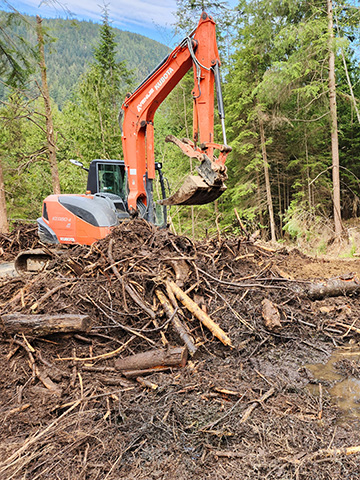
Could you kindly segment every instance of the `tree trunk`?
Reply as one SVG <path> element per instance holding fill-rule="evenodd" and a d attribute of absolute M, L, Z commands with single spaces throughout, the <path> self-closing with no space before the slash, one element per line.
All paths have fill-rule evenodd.
<path fill-rule="evenodd" d="M 307 191 L 308 196 L 308 200 L 309 210 L 311 211 L 312 206 L 311 189 L 310 173 L 309 164 L 308 145 L 308 141 L 307 132 L 306 130 L 305 137 L 305 146 L 306 166 L 306 171 L 307 179 L 308 193 Z"/>
<path fill-rule="evenodd" d="M 331 135 L 332 165 L 333 191 L 333 200 L 334 218 L 335 236 L 338 237 L 341 235 L 343 229 L 341 217 L 340 188 L 339 161 L 338 135 L 337 116 L 335 71 L 334 33 L 333 30 L 333 13 L 332 0 L 327 0 L 328 25 L 329 45 L 329 89 L 330 111 Z"/>
<path fill-rule="evenodd" d="M 261 186 L 260 177 L 258 169 L 256 169 L 256 179 L 257 187 L 256 196 L 258 208 L 259 220 L 259 224 L 262 226 L 264 224 L 263 217 L 262 205 L 261 196 Z M 262 227 L 261 232 L 261 237 L 264 241 L 264 230 Z"/>
<path fill-rule="evenodd" d="M 275 242 L 276 240 L 275 224 L 274 217 L 273 206 L 271 192 L 271 187 L 270 183 L 268 163 L 267 158 L 267 154 L 265 140 L 265 136 L 263 120 L 259 117 L 260 138 L 261 144 L 262 155 L 264 168 L 265 181 L 266 189 L 267 200 L 269 215 L 271 236 L 271 240 Z"/>
<path fill-rule="evenodd" d="M 4 183 L 2 165 L 0 160 L 0 232 L 3 233 L 8 233 L 9 231 L 9 226 L 7 218 L 7 211 L 5 193 L 5 187 Z"/>
<path fill-rule="evenodd" d="M 37 29 L 36 27 L 37 34 L 39 53 L 39 63 L 41 74 L 41 80 L 42 84 L 41 89 L 41 94 L 44 100 L 46 121 L 47 143 L 49 154 L 49 160 L 51 171 L 53 191 L 54 194 L 61 194 L 56 154 L 56 149 L 52 116 L 49 91 L 47 81 L 45 58 L 44 51 L 44 42 L 41 17 L 37 15 Z"/>
<path fill-rule="evenodd" d="M 323 282 L 319 283 L 312 283 L 304 288 L 304 292 L 307 296 L 313 300 L 317 300 L 322 299 L 328 297 L 332 297 L 344 295 L 347 296 L 357 293 L 360 289 L 360 282 L 358 278 L 352 274 L 347 278 L 330 278 Z"/>

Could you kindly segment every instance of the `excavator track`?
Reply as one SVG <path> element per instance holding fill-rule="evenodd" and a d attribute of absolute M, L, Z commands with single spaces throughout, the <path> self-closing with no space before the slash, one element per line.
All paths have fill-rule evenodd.
<path fill-rule="evenodd" d="M 19 275 L 26 274 L 30 275 L 39 273 L 40 271 L 44 269 L 46 265 L 52 257 L 51 251 L 46 251 L 42 249 L 33 249 L 20 252 L 15 260 L 14 265 L 16 271 Z"/>

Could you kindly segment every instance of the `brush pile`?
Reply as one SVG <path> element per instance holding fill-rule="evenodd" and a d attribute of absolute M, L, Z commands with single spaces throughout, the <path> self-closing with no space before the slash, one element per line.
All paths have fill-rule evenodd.
<path fill-rule="evenodd" d="M 11 234 L 6 234 L 0 233 L 0 261 L 8 261 L 12 259 L 21 251 L 31 249 L 38 248 L 40 244 L 37 232 L 37 225 L 25 224 L 19 222 L 14 224 Z"/>
<path fill-rule="evenodd" d="M 0 280 L 1 349 L 0 408 L 2 413 L 0 478 L 116 479 L 281 478 L 325 479 L 356 478 L 360 471 L 356 455 L 360 437 L 353 425 L 354 420 L 337 422 L 341 412 L 331 402 L 327 390 L 313 378 L 306 365 L 326 360 L 334 346 L 345 345 L 360 333 L 357 264 L 316 261 L 297 253 L 252 242 L 247 236 L 198 242 L 157 229 L 142 220 L 136 220 L 114 229 L 111 235 L 89 247 L 81 246 L 51 251 L 51 258 L 41 273 Z M 6 261 L 18 253 L 16 247 L 39 247 L 30 230 L 12 243 L 10 237 L 0 240 Z M 312 296 L 313 281 L 344 273 L 333 297 Z M 342 363 L 342 370 L 354 371 L 355 365 Z M 302 278 L 305 268 L 317 273 Z M 329 286 L 322 282 L 318 290 Z"/>

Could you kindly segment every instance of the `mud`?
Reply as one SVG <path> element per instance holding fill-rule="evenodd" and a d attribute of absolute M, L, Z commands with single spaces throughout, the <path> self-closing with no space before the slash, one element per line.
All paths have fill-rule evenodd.
<path fill-rule="evenodd" d="M 360 307 L 358 294 L 311 301 L 301 291 L 308 282 L 352 273 L 360 276 L 360 265 L 355 261 L 312 259 L 295 250 L 275 249 L 238 237 L 196 242 L 158 230 L 139 220 L 114 231 L 112 235 L 91 247 L 76 247 L 53 258 L 46 270 L 35 276 L 3 280 L 0 284 L 0 313 L 89 313 L 94 321 L 91 331 L 77 335 L 59 334 L 43 338 L 2 335 L 0 343 L 1 452 L 0 479 L 204 479 L 357 479 L 360 473 L 359 454 L 344 455 L 342 448 L 360 446 L 359 412 L 348 407 L 346 416 L 331 389 L 347 379 L 358 381 L 359 369 L 357 356 L 337 356 L 331 368 L 339 377 L 323 380 L 310 369 L 311 364 L 326 364 L 334 352 L 359 350 L 358 337 Z M 226 347 L 179 304 L 178 311 L 182 322 L 188 326 L 199 350 L 183 369 L 155 373 L 145 378 L 155 387 L 147 387 L 135 380 L 128 381 L 113 369 L 115 357 L 110 354 L 121 347 L 118 357 L 162 347 L 165 340 L 171 345 L 182 345 L 153 294 L 156 288 L 162 288 L 165 277 L 171 277 L 192 297 L 231 338 L 233 348 Z M 266 297 L 279 310 L 281 326 L 272 330 L 266 328 L 262 314 L 262 302 Z M 156 327 L 144 310 L 124 291 L 124 285 L 132 285 L 145 304 L 156 312 Z M 41 381 L 45 375 L 56 385 L 57 395 Z M 115 275 L 109 252 L 113 257 L 119 276 Z M 16 253 L 13 244 L 9 253 L 7 259 Z"/>

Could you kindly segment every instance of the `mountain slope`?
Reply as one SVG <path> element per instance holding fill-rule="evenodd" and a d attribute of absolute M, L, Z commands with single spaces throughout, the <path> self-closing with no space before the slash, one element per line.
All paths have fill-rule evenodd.
<path fill-rule="evenodd" d="M 100 25 L 87 21 L 80 21 L 61 19 L 44 19 L 43 24 L 47 33 L 46 59 L 49 85 L 52 97 L 60 107 L 70 97 L 73 87 L 92 61 L 93 57 L 93 47 L 98 44 Z M 118 45 L 118 61 L 125 60 L 128 68 L 134 71 L 135 80 L 136 84 L 143 80 L 168 53 L 170 48 L 160 43 L 141 35 L 113 28 L 116 34 L 116 41 Z M 36 45 L 35 17 L 25 16 L 26 24 L 16 26 L 16 34 L 20 35 L 33 45 Z"/>

